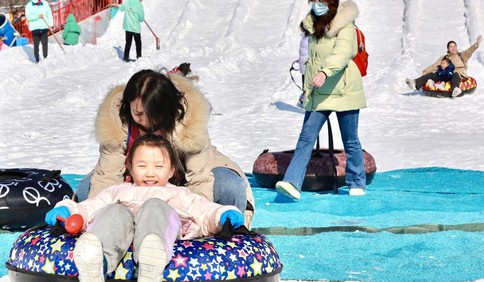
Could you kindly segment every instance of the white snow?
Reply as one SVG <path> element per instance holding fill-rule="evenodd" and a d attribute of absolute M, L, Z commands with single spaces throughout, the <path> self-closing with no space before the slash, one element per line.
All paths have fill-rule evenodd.
<path fill-rule="evenodd" d="M 265 148 L 275 151 L 294 149 L 304 112 L 295 105 L 300 93 L 289 76 L 290 64 L 298 58 L 299 23 L 310 8 L 306 0 L 234 0 L 218 1 L 196 0 L 166 1 L 144 0 L 146 19 L 160 38 L 162 50 L 156 50 L 153 36 L 145 25 L 142 30 L 143 58 L 130 64 L 121 61 L 124 45 L 121 12 L 112 20 L 106 33 L 97 39 L 97 45 L 88 44 L 65 48 L 66 55 L 52 39 L 49 48 L 49 57 L 38 64 L 33 63 L 32 45 L 0 50 L 0 121 L 0 168 L 30 167 L 61 169 L 63 173 L 85 174 L 92 169 L 98 159 L 98 145 L 93 136 L 93 123 L 98 106 L 109 89 L 115 85 L 125 82 L 138 70 L 163 66 L 170 69 L 185 61 L 191 62 L 194 73 L 200 76 L 199 86 L 213 105 L 214 111 L 209 129 L 213 144 L 241 165 L 244 171 L 251 172 L 254 160 Z M 437 166 L 466 169 L 484 170 L 483 154 L 484 148 L 484 91 L 480 84 L 484 76 L 484 46 L 478 49 L 469 62 L 468 72 L 480 85 L 474 94 L 454 99 L 425 97 L 408 89 L 404 82 L 406 77 L 416 78 L 423 69 L 445 53 L 447 40 L 455 40 L 461 52 L 471 45 L 484 28 L 484 1 L 448 1 L 443 6 L 440 0 L 370 1 L 356 1 L 361 11 L 356 23 L 365 34 L 370 63 L 368 75 L 363 78 L 369 107 L 361 111 L 359 132 L 362 146 L 375 157 L 379 171 L 418 167 Z M 342 148 L 337 122 L 333 116 L 335 147 Z M 326 126 L 321 132 L 322 145 L 327 146 Z M 301 82 L 299 74 L 295 73 L 296 82 Z M 133 42 L 131 58 L 135 48 Z"/>

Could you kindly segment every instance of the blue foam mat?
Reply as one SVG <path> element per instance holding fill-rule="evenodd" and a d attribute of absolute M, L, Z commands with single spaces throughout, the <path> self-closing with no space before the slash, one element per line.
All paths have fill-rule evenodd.
<path fill-rule="evenodd" d="M 407 169 L 377 173 L 372 183 L 367 189 L 367 195 L 362 197 L 353 197 L 343 195 L 303 192 L 300 201 L 294 202 L 279 198 L 273 189 L 258 188 L 254 179 L 250 177 L 256 202 L 256 213 L 253 223 L 253 228 L 263 228 L 286 227 L 295 229 L 303 227 L 370 227 L 378 229 L 425 224 L 438 225 L 484 224 L 484 172 L 433 167 L 429 168 Z M 415 234 L 396 234 L 388 232 L 360 232 L 326 232 L 303 236 L 275 235 L 267 235 L 276 248 L 284 266 L 281 278 L 285 280 L 333 280 L 384 281 L 470 281 L 484 278 L 484 232 L 449 231 Z M 0 257 L 6 262 L 11 244 L 19 234 L 0 234 Z M 64 177 L 74 188 L 82 177 L 81 175 L 65 174 Z M 5 267 L 0 267 L 0 277 L 7 273 Z"/>

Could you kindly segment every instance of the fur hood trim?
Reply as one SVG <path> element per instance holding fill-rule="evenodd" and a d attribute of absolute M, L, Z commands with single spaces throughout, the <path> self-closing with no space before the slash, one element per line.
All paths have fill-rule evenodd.
<path fill-rule="evenodd" d="M 185 152 L 199 152 L 210 143 L 208 129 L 208 122 L 211 115 L 212 108 L 209 102 L 205 97 L 195 86 L 192 81 L 187 78 L 177 74 L 168 74 L 169 79 L 173 82 L 176 88 L 183 93 L 186 100 L 186 111 L 184 120 L 176 125 L 174 133 L 171 140 L 178 150 Z"/>
<path fill-rule="evenodd" d="M 172 81 L 179 91 L 184 94 L 186 101 L 185 107 L 186 111 L 184 120 L 180 123 L 176 124 L 175 131 L 171 137 L 174 145 L 179 151 L 186 152 L 196 152 L 200 151 L 210 142 L 208 131 L 208 123 L 211 113 L 211 105 L 201 92 L 195 86 L 192 81 L 180 75 L 174 74 L 167 74 L 167 77 Z M 125 86 L 126 85 L 119 85 L 110 90 L 105 99 L 100 106 L 98 112 L 95 123 L 95 132 L 96 140 L 102 145 L 118 145 L 126 142 L 127 132 L 127 127 L 122 125 L 119 115 L 119 110 Z"/>
<path fill-rule="evenodd" d="M 350 0 L 346 2 L 340 3 L 337 13 L 335 17 L 332 22 L 330 29 L 326 31 L 325 36 L 330 37 L 336 37 L 339 32 L 342 29 L 350 23 L 355 21 L 359 14 L 359 11 L 356 4 Z"/>
<path fill-rule="evenodd" d="M 110 90 L 104 100 L 99 107 L 95 121 L 95 136 L 97 141 L 102 145 L 109 146 L 116 146 L 126 141 L 127 132 L 127 128 L 122 125 L 119 115 L 119 110 L 125 87 L 125 84 L 116 86 Z"/>

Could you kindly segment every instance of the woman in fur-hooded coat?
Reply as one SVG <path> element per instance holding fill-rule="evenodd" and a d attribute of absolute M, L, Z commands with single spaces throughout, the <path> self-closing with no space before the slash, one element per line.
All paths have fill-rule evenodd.
<path fill-rule="evenodd" d="M 359 13 L 356 4 L 350 1 L 340 3 L 339 0 L 324 0 L 317 2 L 312 2 L 312 10 L 303 21 L 304 28 L 309 32 L 309 57 L 306 69 L 305 80 L 305 95 L 303 101 L 303 107 L 306 111 L 301 130 L 293 157 L 285 173 L 283 181 L 277 182 L 275 186 L 277 192 L 294 200 L 299 200 L 306 171 L 312 152 L 320 131 L 330 114 L 335 112 L 338 122 L 345 152 L 347 159 L 345 170 L 345 181 L 350 190 L 349 195 L 364 195 L 366 186 L 366 179 L 364 162 L 361 144 L 358 135 L 359 110 L 366 107 L 366 103 L 361 74 L 353 59 L 357 52 L 357 41 L 354 21 Z"/>
<path fill-rule="evenodd" d="M 249 227 L 254 213 L 254 200 L 250 185 L 244 173 L 238 165 L 216 149 L 211 143 L 208 131 L 208 122 L 211 115 L 211 106 L 208 101 L 189 79 L 176 74 L 165 74 L 184 98 L 185 114 L 182 121 L 176 121 L 174 132 L 169 136 L 164 137 L 170 140 L 176 150 L 185 169 L 186 186 L 193 192 L 201 195 L 214 202 L 214 176 L 212 169 L 222 167 L 235 171 L 245 182 L 247 201 L 247 205 L 244 213 L 247 227 Z M 126 154 L 128 150 L 131 127 L 122 122 L 120 112 L 123 96 L 126 86 L 120 85 L 111 90 L 99 108 L 95 123 L 95 136 L 100 145 L 100 157 L 91 177 L 89 197 L 93 197 L 101 191 L 114 184 L 122 183 L 124 179 Z"/>
<path fill-rule="evenodd" d="M 359 13 L 358 9 L 355 3 L 348 1 L 340 4 L 337 10 L 337 13 L 331 24 L 322 37 L 318 39 L 314 36 L 315 29 L 314 24 L 315 19 L 314 15 L 310 12 L 303 21 L 304 28 L 312 35 L 309 39 L 309 58 L 306 69 L 305 82 L 304 89 L 307 91 L 304 99 L 304 108 L 308 111 L 322 111 L 320 110 L 343 111 L 366 108 L 366 102 L 361 75 L 358 68 L 352 59 L 357 54 L 357 43 L 354 22 Z M 312 87 L 313 77 L 320 72 L 324 72 L 327 77 L 326 81 L 320 88 Z"/>

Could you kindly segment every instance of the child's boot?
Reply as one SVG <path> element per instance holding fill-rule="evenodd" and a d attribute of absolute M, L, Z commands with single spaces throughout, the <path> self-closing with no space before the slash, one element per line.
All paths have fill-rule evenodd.
<path fill-rule="evenodd" d="M 138 272 L 138 282 L 161 281 L 163 277 L 163 273 L 166 266 L 168 262 L 165 245 L 161 238 L 155 234 L 148 234 L 141 243 L 139 251 Z"/>
<path fill-rule="evenodd" d="M 445 91 L 445 82 L 442 82 L 436 85 L 437 90 L 438 89 L 442 91 Z"/>
<path fill-rule="evenodd" d="M 103 253 L 102 244 L 98 237 L 92 233 L 87 232 L 81 235 L 79 239 L 77 240 L 75 249 L 74 250 L 74 261 L 78 270 L 79 276 L 78 278 L 80 282 L 100 282 L 105 281 L 103 264 L 104 258 Z"/>

